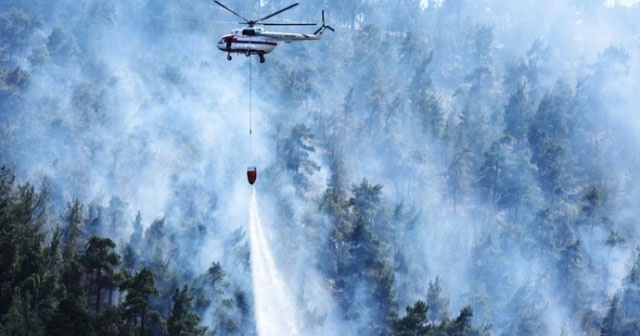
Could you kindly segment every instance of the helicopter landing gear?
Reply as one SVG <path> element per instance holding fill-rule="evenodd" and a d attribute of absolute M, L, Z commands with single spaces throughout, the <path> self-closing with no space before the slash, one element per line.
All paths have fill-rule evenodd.
<path fill-rule="evenodd" d="M 232 57 L 230 53 L 227 55 L 227 60 L 230 61 L 232 60 Z"/>
<path fill-rule="evenodd" d="M 258 54 L 260 63 L 264 63 L 265 61 L 264 53 L 260 53 Z"/>

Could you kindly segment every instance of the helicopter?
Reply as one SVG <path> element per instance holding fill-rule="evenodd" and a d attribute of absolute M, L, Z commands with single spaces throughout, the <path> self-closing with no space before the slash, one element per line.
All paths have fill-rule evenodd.
<path fill-rule="evenodd" d="M 312 34 L 268 31 L 263 28 L 255 25 L 268 26 L 309 26 L 316 25 L 316 23 L 264 23 L 263 21 L 299 5 L 299 3 L 295 3 L 266 16 L 256 20 L 248 20 L 220 2 L 216 0 L 212 1 L 244 21 L 240 23 L 248 26 L 245 28 L 235 29 L 229 34 L 222 36 L 217 43 L 217 48 L 222 51 L 227 53 L 227 60 L 232 61 L 231 53 L 244 54 L 248 57 L 252 55 L 258 55 L 261 64 L 265 62 L 264 55 L 269 53 L 281 42 L 289 43 L 293 41 L 318 40 L 322 37 L 326 29 L 334 31 L 333 28 L 325 24 L 324 17 L 324 9 L 322 12 L 322 25 Z"/>

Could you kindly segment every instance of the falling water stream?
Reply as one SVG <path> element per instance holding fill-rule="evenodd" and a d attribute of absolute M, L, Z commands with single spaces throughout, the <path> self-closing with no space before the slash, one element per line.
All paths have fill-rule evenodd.
<path fill-rule="evenodd" d="M 281 335 L 298 335 L 299 331 L 296 322 L 294 304 L 282 275 L 277 268 L 273 255 L 263 229 L 257 202 L 256 191 L 254 187 L 250 207 L 250 230 L 251 252 L 251 263 L 256 324 L 258 335 L 262 336 Z"/>

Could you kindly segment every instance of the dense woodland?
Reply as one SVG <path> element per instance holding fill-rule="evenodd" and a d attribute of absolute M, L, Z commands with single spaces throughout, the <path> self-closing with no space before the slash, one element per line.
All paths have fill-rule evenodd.
<path fill-rule="evenodd" d="M 284 19 L 315 21 L 323 8 L 336 32 L 327 32 L 321 41 L 282 44 L 261 63 L 238 54 L 230 63 L 214 46 L 219 36 L 236 27 L 228 13 L 208 1 L 7 1 L 0 6 L 0 335 L 257 335 L 247 218 L 248 186 L 242 169 L 256 161 L 260 173 L 256 185 L 275 257 L 294 301 L 285 313 L 294 316 L 303 335 L 634 335 L 640 333 L 640 291 L 638 138 L 638 66 L 639 6 L 606 5 L 599 1 L 528 1 L 518 2 L 447 0 L 426 4 L 419 1 L 311 1 L 281 15 Z M 288 1 L 237 1 L 229 6 L 251 18 L 288 6 Z M 249 135 L 248 90 L 252 91 L 253 134 Z"/>

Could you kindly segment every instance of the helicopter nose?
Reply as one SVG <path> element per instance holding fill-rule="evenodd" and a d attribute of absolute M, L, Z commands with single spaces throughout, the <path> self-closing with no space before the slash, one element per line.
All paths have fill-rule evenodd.
<path fill-rule="evenodd" d="M 232 40 L 232 37 L 230 36 L 223 36 L 217 43 L 217 49 L 225 51 L 230 48 Z"/>

